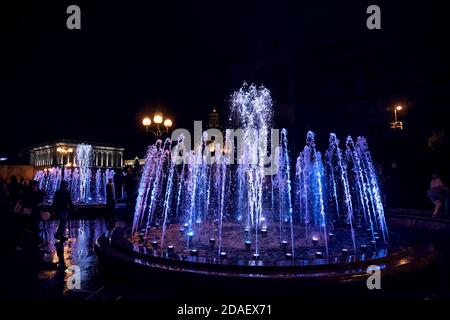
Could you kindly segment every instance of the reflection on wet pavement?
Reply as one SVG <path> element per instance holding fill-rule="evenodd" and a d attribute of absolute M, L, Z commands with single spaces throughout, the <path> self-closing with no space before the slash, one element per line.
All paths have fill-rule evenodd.
<path fill-rule="evenodd" d="M 107 229 L 103 219 L 90 220 L 73 220 L 68 223 L 66 234 L 70 239 L 62 245 L 53 238 L 58 222 L 48 222 L 44 229 L 45 244 L 33 252 L 28 250 L 11 252 L 0 251 L 1 262 L 0 267 L 1 282 L 0 289 L 0 297 L 15 300 L 43 299 L 84 300 L 159 300 L 162 288 L 155 290 L 151 287 L 140 288 L 132 285 L 129 281 L 121 282 L 119 278 L 109 279 L 103 276 L 98 267 L 98 260 L 93 250 L 93 245 L 97 237 Z M 450 263 L 449 258 L 448 235 L 440 236 L 434 234 L 422 236 L 429 240 L 436 244 L 440 252 L 439 262 L 421 276 L 417 275 L 413 278 L 415 290 L 410 288 L 411 277 L 406 277 L 390 291 L 386 285 L 383 292 L 388 297 L 409 297 L 415 299 L 423 299 L 427 296 L 431 299 L 444 299 L 449 297 L 449 286 L 450 282 L 448 274 Z M 413 243 L 409 238 L 414 239 L 418 236 L 415 230 L 403 230 L 397 230 L 404 240 Z M 67 281 L 73 278 L 73 273 L 69 270 L 79 270 L 79 288 L 74 288 Z M 165 292 L 166 297 L 172 298 L 176 296 L 177 292 Z M 13 229 L 3 228 L 3 234 L 10 234 Z M 125 227 L 125 223 L 118 222 L 117 226 Z"/>
<path fill-rule="evenodd" d="M 97 268 L 97 258 L 93 250 L 93 245 L 96 238 L 108 229 L 103 219 L 95 220 L 73 220 L 68 222 L 66 233 L 69 240 L 62 244 L 53 237 L 58 225 L 56 221 L 48 222 L 44 227 L 43 235 L 44 243 L 39 249 L 32 252 L 24 250 L 14 252 L 11 257 L 3 259 L 2 267 L 8 275 L 6 279 L 5 296 L 9 298 L 50 299 L 88 299 L 103 289 L 103 282 Z M 67 284 L 67 280 L 71 280 L 72 286 Z M 76 275 L 71 270 L 80 271 Z M 79 279 L 79 286 L 74 279 Z M 122 226 L 123 223 L 116 223 Z"/>

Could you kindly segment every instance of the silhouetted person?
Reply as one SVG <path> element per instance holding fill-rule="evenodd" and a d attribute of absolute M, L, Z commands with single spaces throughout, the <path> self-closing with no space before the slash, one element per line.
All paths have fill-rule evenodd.
<path fill-rule="evenodd" d="M 118 200 L 122 199 L 122 190 L 124 182 L 124 175 L 122 171 L 121 171 L 114 173 L 114 181 L 115 195 L 115 199 Z"/>
<path fill-rule="evenodd" d="M 4 212 L 7 213 L 8 209 L 8 196 L 6 184 L 6 179 L 5 179 L 2 177 L 0 177 L 0 212 Z"/>
<path fill-rule="evenodd" d="M 3 209 L 3 205 L 6 204 L 7 200 L 7 196 L 6 183 L 5 179 L 2 177 L 0 177 L 0 203 L 2 206 Z"/>
<path fill-rule="evenodd" d="M 0 177 L 0 210 L 2 222 L 4 226 L 8 226 L 8 228 L 3 228 L 0 234 L 0 248 L 1 252 L 5 252 L 4 249 L 8 250 L 16 247 L 16 219 L 14 214 L 11 209 L 11 206 L 9 202 L 7 188 L 7 183 L 6 178 Z"/>
<path fill-rule="evenodd" d="M 6 209 L 9 214 L 10 220 L 14 224 L 12 228 L 14 233 L 14 245 L 16 246 L 16 250 L 21 250 L 24 243 L 23 234 L 24 226 L 22 214 L 15 212 L 15 208 L 19 201 L 22 195 L 22 187 L 18 181 L 16 176 L 12 175 L 9 182 L 6 186 Z"/>
<path fill-rule="evenodd" d="M 29 231 L 31 234 L 31 240 L 33 241 L 32 245 L 41 244 L 43 240 L 39 237 L 40 229 L 41 214 L 40 214 L 42 202 L 43 202 L 44 196 L 43 192 L 39 190 L 39 185 L 37 181 L 33 180 L 30 182 L 25 190 L 21 199 L 21 204 L 25 207 L 31 209 L 31 215 L 22 215 L 24 231 Z"/>
<path fill-rule="evenodd" d="M 17 177 L 13 175 L 13 176 L 10 177 L 10 182 L 7 187 L 8 197 L 9 203 L 11 207 L 12 209 L 20 199 L 20 198 L 22 194 L 22 185 L 18 182 Z"/>
<path fill-rule="evenodd" d="M 23 188 L 24 191 L 24 188 L 28 185 L 25 179 L 23 178 L 25 177 L 20 177 L 20 184 Z"/>
<path fill-rule="evenodd" d="M 106 218 L 108 229 L 111 230 L 114 228 L 115 224 L 115 211 L 116 203 L 115 194 L 115 190 L 113 182 L 113 179 L 109 178 L 108 183 L 106 187 Z"/>
<path fill-rule="evenodd" d="M 134 210 L 136 202 L 137 194 L 136 190 L 137 190 L 138 179 L 135 173 L 134 174 L 130 168 L 128 168 L 127 173 L 125 177 L 125 183 L 126 201 L 128 210 L 129 218 L 134 214 Z"/>
<path fill-rule="evenodd" d="M 52 207 L 59 221 L 59 225 L 54 238 L 62 242 L 69 240 L 64 235 L 64 230 L 65 230 L 69 212 L 73 210 L 74 208 L 68 188 L 69 185 L 67 181 L 62 181 L 59 189 L 55 192 Z"/>
<path fill-rule="evenodd" d="M 398 163 L 392 162 L 388 174 L 385 185 L 386 193 L 388 195 L 387 199 L 387 206 L 391 208 L 399 208 L 402 204 L 401 200 L 402 196 L 401 192 L 402 188 L 402 181 L 400 171 L 400 169 L 397 164 Z"/>
<path fill-rule="evenodd" d="M 448 195 L 449 190 L 443 183 L 441 179 L 437 174 L 433 174 L 432 179 L 430 183 L 430 187 L 427 193 L 428 196 L 435 206 L 432 216 L 436 218 L 439 213 L 439 211 Z"/>

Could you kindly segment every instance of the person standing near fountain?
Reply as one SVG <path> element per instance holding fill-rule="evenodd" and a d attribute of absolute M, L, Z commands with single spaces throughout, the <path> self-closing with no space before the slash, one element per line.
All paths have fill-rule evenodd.
<path fill-rule="evenodd" d="M 34 245 L 39 245 L 43 243 L 43 239 L 39 236 L 40 230 L 40 226 L 41 216 L 40 212 L 42 203 L 44 199 L 44 194 L 39 188 L 38 181 L 32 180 L 29 184 L 25 190 L 23 195 L 21 199 L 21 203 L 24 207 L 32 209 L 30 215 L 22 215 L 24 229 L 30 230 L 32 243 Z"/>
<path fill-rule="evenodd" d="M 124 172 L 120 171 L 118 171 L 114 173 L 113 179 L 115 192 L 115 196 L 116 200 L 118 200 L 122 199 L 122 191 L 124 183 Z"/>
<path fill-rule="evenodd" d="M 139 179 L 135 171 L 130 168 L 127 168 L 127 172 L 124 178 L 124 184 L 126 196 L 127 212 L 128 210 L 129 217 L 126 218 L 131 220 L 134 213 L 134 212 L 136 204 L 137 194 L 137 190 Z"/>
<path fill-rule="evenodd" d="M 106 221 L 108 229 L 111 230 L 115 227 L 115 209 L 116 203 L 114 186 L 113 179 L 109 177 L 108 182 L 108 183 L 106 187 Z"/>
<path fill-rule="evenodd" d="M 53 210 L 56 214 L 57 218 L 59 221 L 59 225 L 57 230 L 55 234 L 55 239 L 64 242 L 68 240 L 68 238 L 64 236 L 64 230 L 65 230 L 69 212 L 74 209 L 70 193 L 68 189 L 69 184 L 66 180 L 62 181 L 59 189 L 55 192 L 52 206 Z"/>
<path fill-rule="evenodd" d="M 440 208 L 441 208 L 449 193 L 449 189 L 445 186 L 441 179 L 437 174 L 433 174 L 432 179 L 430 183 L 430 187 L 427 193 L 428 196 L 431 201 L 435 206 L 432 216 L 434 218 L 438 216 Z"/>

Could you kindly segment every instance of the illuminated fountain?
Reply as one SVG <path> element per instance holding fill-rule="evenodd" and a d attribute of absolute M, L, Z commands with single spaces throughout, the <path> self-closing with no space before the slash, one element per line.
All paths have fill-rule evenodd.
<path fill-rule="evenodd" d="M 272 102 L 269 89 L 245 85 L 232 95 L 230 121 L 236 123 L 240 130 L 227 130 L 223 144 L 205 132 L 194 143 L 193 152 L 184 135 L 180 135 L 177 141 L 159 140 L 148 149 L 131 230 L 117 229 L 110 237 L 98 240 L 96 252 L 111 255 L 120 247 L 120 258 L 128 251 L 130 264 L 140 264 L 156 269 L 184 271 L 193 274 L 240 277 L 270 277 L 281 278 L 336 277 L 338 270 L 341 277 L 365 276 L 365 266 L 375 262 L 393 271 L 402 257 L 402 265 L 408 265 L 408 250 L 401 249 L 395 237 L 390 237 L 387 229 L 378 181 L 366 140 L 359 136 L 355 141 L 349 136 L 342 147 L 334 133 L 330 134 L 328 147 L 323 157 L 316 144 L 314 132 L 307 132 L 305 146 L 298 156 L 296 162 L 291 159 L 288 147 L 288 133 L 286 129 L 279 131 L 272 129 Z"/>
<path fill-rule="evenodd" d="M 90 187 L 91 183 L 92 173 L 89 169 L 91 163 L 92 153 L 93 153 L 91 145 L 83 144 L 79 144 L 76 149 L 76 164 L 78 168 L 79 179 L 78 183 L 79 189 L 78 197 L 76 199 L 77 202 L 87 202 L 88 199 L 89 201 L 91 188 Z"/>
<path fill-rule="evenodd" d="M 113 178 L 115 171 L 108 169 L 105 170 L 92 168 L 92 157 L 93 153 L 91 145 L 83 144 L 79 144 L 76 149 L 75 164 L 74 168 L 65 167 L 64 178 L 69 184 L 69 188 L 73 202 L 79 204 L 94 204 L 106 202 L 106 187 L 108 179 Z M 59 187 L 62 177 L 62 169 L 59 167 L 53 167 L 42 170 L 36 172 L 34 179 L 39 182 L 40 189 L 44 190 L 47 202 L 51 203 L 55 192 Z"/>
<path fill-rule="evenodd" d="M 132 230 L 132 240 L 150 248 L 157 246 L 162 254 L 167 253 L 167 245 L 177 254 L 191 254 L 218 262 L 225 253 L 228 260 L 236 262 L 247 259 L 260 260 L 267 264 L 276 264 L 287 259 L 323 257 L 335 257 L 342 254 L 342 249 L 358 254 L 361 248 L 370 247 L 374 250 L 387 245 L 388 237 L 377 179 L 366 143 L 364 138 L 358 138 L 356 145 L 348 137 L 345 153 L 340 149 L 339 142 L 334 134 L 330 134 L 330 144 L 324 160 L 316 148 L 314 133 L 308 131 L 305 148 L 298 157 L 294 172 L 292 172 L 287 139 L 287 130 L 283 129 L 278 137 L 272 129 L 272 102 L 268 89 L 251 86 L 243 88 L 232 96 L 232 110 L 230 119 L 235 120 L 242 130 L 240 151 L 230 138 L 233 132 L 227 131 L 225 145 L 207 145 L 208 133 L 204 133 L 193 152 L 188 152 L 182 136 L 173 147 L 171 140 L 159 141 L 149 148 L 139 193 Z M 267 156 L 274 141 L 273 158 Z M 230 158 L 238 153 L 236 165 Z"/>

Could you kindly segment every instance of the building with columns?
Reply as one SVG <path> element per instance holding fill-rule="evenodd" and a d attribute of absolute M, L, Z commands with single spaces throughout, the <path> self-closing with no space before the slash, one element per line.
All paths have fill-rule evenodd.
<path fill-rule="evenodd" d="M 94 143 L 71 140 L 60 140 L 37 145 L 32 148 L 30 156 L 31 162 L 30 164 L 38 168 L 50 167 L 66 165 L 69 166 L 76 166 L 76 149 L 79 144 L 88 144 L 92 146 L 92 153 L 91 166 L 98 168 L 122 168 L 124 165 L 124 160 L 123 155 L 125 149 L 121 146 L 114 145 L 103 143 Z M 60 152 L 57 150 L 66 150 L 66 152 Z"/>

